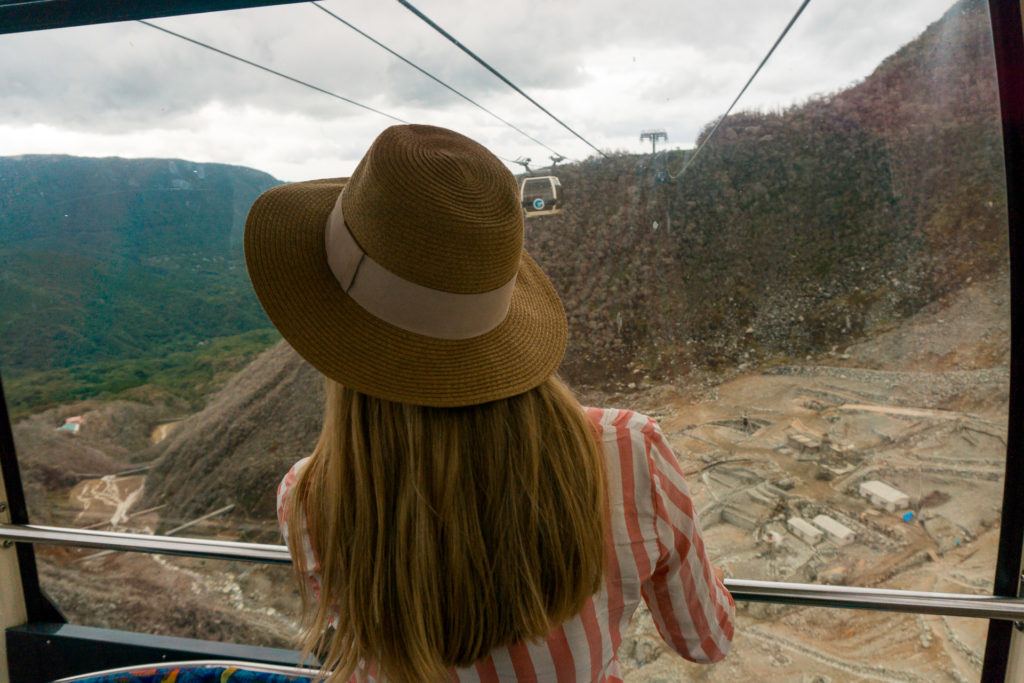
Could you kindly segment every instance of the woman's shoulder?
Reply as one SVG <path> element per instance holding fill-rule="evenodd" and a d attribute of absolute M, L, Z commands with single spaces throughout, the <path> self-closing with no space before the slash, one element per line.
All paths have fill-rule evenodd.
<path fill-rule="evenodd" d="M 312 456 L 306 456 L 294 463 L 281 480 L 278 486 L 276 500 L 276 508 L 279 524 L 283 525 L 286 523 L 288 515 L 288 509 L 286 504 L 288 497 L 298 480 L 299 475 L 310 460 Z"/>
<path fill-rule="evenodd" d="M 614 529 L 616 542 L 631 543 L 635 541 L 629 530 L 631 525 L 648 523 L 639 521 L 656 517 L 671 491 L 675 503 L 683 509 L 690 509 L 689 493 L 685 483 L 685 475 L 678 457 L 656 420 L 650 416 L 633 410 L 609 408 L 587 408 L 587 413 L 597 430 L 599 444 L 605 456 L 608 493 L 612 508 L 620 512 Z"/>
<path fill-rule="evenodd" d="M 594 428 L 597 439 L 608 457 L 613 461 L 621 461 L 631 459 L 635 462 L 645 462 L 650 467 L 670 449 L 661 428 L 655 419 L 643 413 L 628 409 L 604 407 L 585 407 L 586 412 Z"/>
<path fill-rule="evenodd" d="M 610 435 L 621 437 L 624 432 L 639 438 L 651 439 L 654 434 L 661 438 L 661 431 L 660 427 L 655 419 L 643 413 L 628 409 L 605 407 L 592 407 L 584 406 L 584 410 L 594 427 L 600 435 L 606 437 Z"/>
<path fill-rule="evenodd" d="M 300 459 L 293 464 L 284 476 L 280 482 L 279 489 L 289 489 L 295 484 L 302 471 L 312 458 L 312 456 L 307 456 Z"/>

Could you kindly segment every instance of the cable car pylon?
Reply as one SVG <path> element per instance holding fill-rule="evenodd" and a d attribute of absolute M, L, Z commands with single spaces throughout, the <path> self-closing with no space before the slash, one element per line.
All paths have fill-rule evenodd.
<path fill-rule="evenodd" d="M 650 139 L 652 146 L 652 155 L 656 154 L 656 144 L 659 139 L 667 142 L 668 138 L 667 133 L 664 129 L 646 129 L 641 131 L 640 136 L 640 141 L 642 142 L 646 139 Z"/>

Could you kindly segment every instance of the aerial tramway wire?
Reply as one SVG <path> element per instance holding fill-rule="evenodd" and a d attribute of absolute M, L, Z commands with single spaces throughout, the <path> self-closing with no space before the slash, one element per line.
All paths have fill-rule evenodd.
<path fill-rule="evenodd" d="M 564 156 L 541 141 L 463 93 L 457 89 L 373 37 L 314 0 L 313 5 L 357 33 L 437 83 L 489 115 L 557 156 Z"/>
<path fill-rule="evenodd" d="M 498 78 L 567 130 L 594 150 L 605 159 L 609 156 L 598 148 L 518 87 L 502 74 L 419 10 L 407 0 L 396 0 L 402 5 L 472 58 Z"/>
<path fill-rule="evenodd" d="M 804 0 L 797 10 L 733 101 L 722 116 L 718 119 L 709 133 L 699 145 L 690 159 L 685 162 L 680 170 L 674 175 L 670 173 L 669 177 L 674 180 L 680 177 L 695 161 L 703 149 L 714 136 L 721 124 L 727 117 L 765 65 L 769 59 L 808 5 L 811 0 Z M 403 0 L 398 1 L 404 4 Z"/>
<path fill-rule="evenodd" d="M 149 27 L 186 41 L 248 65 L 324 94 L 385 117 L 403 124 L 410 123 L 405 120 L 338 94 L 308 82 L 275 70 L 193 38 L 184 35 L 144 20 L 136 20 L 140 23 Z"/>

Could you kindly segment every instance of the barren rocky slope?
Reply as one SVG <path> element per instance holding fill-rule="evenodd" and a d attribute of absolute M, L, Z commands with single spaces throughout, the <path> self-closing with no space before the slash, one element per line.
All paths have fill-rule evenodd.
<path fill-rule="evenodd" d="M 132 467 L 132 460 L 149 447 L 148 428 L 161 419 L 174 414 L 174 407 L 121 400 L 109 401 L 89 400 L 54 408 L 25 418 L 14 425 L 14 434 L 30 516 L 34 523 L 67 523 L 68 506 L 60 494 L 83 479 L 107 475 Z M 73 435 L 57 428 L 63 424 L 67 417 L 79 416 L 85 419 L 81 433 Z"/>
<path fill-rule="evenodd" d="M 595 381 L 617 375 L 633 360 L 666 373 L 683 368 L 727 367 L 744 361 L 803 355 L 848 342 L 877 324 L 904 317 L 974 277 L 994 271 L 1005 258 L 1005 205 L 999 117 L 986 4 L 977 0 L 960 1 L 918 38 L 892 55 L 862 82 L 843 91 L 772 113 L 739 113 L 726 119 L 713 142 L 683 176 L 671 179 L 683 166 L 678 153 L 621 156 L 557 168 L 567 198 L 565 214 L 528 221 L 527 244 L 557 285 L 570 315 L 572 345 L 563 370 L 572 380 Z"/>
<path fill-rule="evenodd" d="M 166 440 L 154 447 L 160 458 L 147 480 L 147 500 L 153 504 L 170 503 L 168 517 L 187 518 L 233 503 L 237 505 L 235 514 L 270 519 L 274 518 L 274 494 L 277 481 L 294 461 L 311 452 L 321 425 L 322 380 L 317 372 L 303 360 L 284 341 L 262 354 L 211 398 L 206 408 L 181 423 Z"/>

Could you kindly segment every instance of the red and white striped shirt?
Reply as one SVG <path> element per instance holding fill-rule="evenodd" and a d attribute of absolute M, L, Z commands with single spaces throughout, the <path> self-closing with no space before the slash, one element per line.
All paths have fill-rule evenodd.
<path fill-rule="evenodd" d="M 686 659 L 697 662 L 714 662 L 723 659 L 730 648 L 734 627 L 734 599 L 715 575 L 703 542 L 694 508 L 678 461 L 656 422 L 643 414 L 623 410 L 588 408 L 586 412 L 596 427 L 606 456 L 609 491 L 610 535 L 606 542 L 607 568 L 604 588 L 589 599 L 580 614 L 553 630 L 544 642 L 517 644 L 495 650 L 472 667 L 453 670 L 453 678 L 460 681 L 579 681 L 621 683 L 622 677 L 616 653 L 624 631 L 642 598 L 646 603 L 665 642 Z M 278 488 L 278 515 L 283 535 L 287 538 L 287 522 L 284 501 L 307 459 L 295 463 Z M 305 543 L 307 566 L 317 568 L 309 542 Z M 319 596 L 319 582 L 314 572 L 308 577 L 315 594 Z"/>

